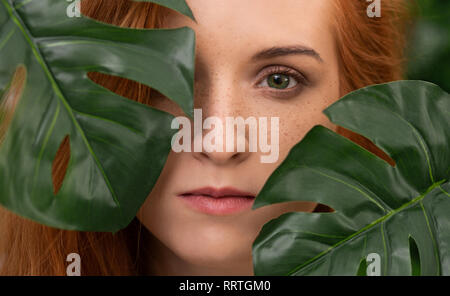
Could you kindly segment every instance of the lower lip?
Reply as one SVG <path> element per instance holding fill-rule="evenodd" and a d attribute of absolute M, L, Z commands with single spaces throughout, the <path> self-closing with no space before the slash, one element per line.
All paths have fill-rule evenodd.
<path fill-rule="evenodd" d="M 203 195 L 182 195 L 178 197 L 183 199 L 188 205 L 201 212 L 214 215 L 227 215 L 237 213 L 251 208 L 253 204 L 255 197 L 233 196 L 227 196 L 216 198 Z"/>

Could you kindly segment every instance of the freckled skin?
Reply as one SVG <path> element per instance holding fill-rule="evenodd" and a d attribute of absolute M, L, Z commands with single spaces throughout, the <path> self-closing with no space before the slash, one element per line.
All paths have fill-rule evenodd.
<path fill-rule="evenodd" d="M 140 210 L 137 217 L 153 235 L 153 241 L 149 247 L 156 260 L 149 263 L 149 271 L 158 274 L 181 275 L 253 275 L 251 252 L 252 244 L 262 226 L 271 219 L 290 211 L 313 211 L 315 204 L 310 202 L 269 206 L 256 210 L 225 216 L 208 215 L 189 208 L 176 197 L 178 193 L 206 186 L 219 188 L 229 186 L 256 194 L 261 190 L 266 180 L 285 158 L 290 150 L 314 126 L 320 124 L 334 130 L 335 126 L 322 114 L 322 110 L 339 98 L 339 75 L 338 60 L 331 28 L 332 8 L 329 0 L 281 0 L 276 2 L 269 0 L 190 0 L 189 4 L 196 18 L 197 24 L 175 13 L 170 14 L 166 22 L 167 27 L 189 26 L 195 30 L 197 42 L 195 97 L 195 107 L 203 109 L 203 117 L 216 116 L 223 119 L 227 116 L 280 118 L 279 147 L 279 157 L 276 163 L 264 164 L 260 162 L 261 153 L 235 153 L 229 152 L 199 153 L 171 153 L 164 169 L 154 189 Z M 262 70 L 278 65 L 300 72 L 308 78 L 309 85 L 297 87 L 295 91 L 288 90 L 287 95 L 279 95 L 278 90 L 268 87 L 261 87 L 258 80 Z M 313 49 L 320 54 L 322 62 L 305 55 L 280 56 L 262 60 L 251 60 L 255 54 L 267 48 L 293 45 L 302 45 Z M 154 106 L 177 116 L 183 115 L 180 109 L 165 97 L 154 97 Z"/>

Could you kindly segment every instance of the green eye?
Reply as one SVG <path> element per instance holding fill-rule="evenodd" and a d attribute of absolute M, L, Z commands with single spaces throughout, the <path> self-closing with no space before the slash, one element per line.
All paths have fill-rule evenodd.
<path fill-rule="evenodd" d="M 285 89 L 294 87 L 297 83 L 295 79 L 288 75 L 282 74 L 273 74 L 268 76 L 266 80 L 267 82 L 267 86 L 277 89 Z"/>

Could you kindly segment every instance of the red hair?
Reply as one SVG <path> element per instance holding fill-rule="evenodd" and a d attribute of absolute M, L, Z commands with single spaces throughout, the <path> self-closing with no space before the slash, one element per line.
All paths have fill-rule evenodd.
<path fill-rule="evenodd" d="M 0 208 L 0 275 L 65 275 L 67 263 L 65 259 L 69 253 L 79 253 L 82 259 L 82 275 L 133 275 L 142 273 L 139 263 L 139 245 L 141 225 L 136 219 L 126 228 L 116 234 L 59 230 L 36 223 L 18 216 Z M 341 94 L 372 84 L 381 83 L 401 79 L 403 71 L 403 53 L 405 41 L 405 18 L 407 10 L 402 0 L 381 0 L 382 16 L 378 18 L 369 18 L 366 13 L 368 3 L 364 0 L 337 0 L 334 2 L 336 15 L 333 23 L 341 71 Z M 82 5 L 82 13 L 105 22 L 125 27 L 142 28 L 156 28 L 161 26 L 166 9 L 154 4 L 124 0 L 83 0 Z M 152 89 L 133 81 L 98 73 L 89 73 L 90 79 L 121 95 L 148 105 Z M 65 167 L 70 153 L 68 144 L 63 144 L 58 151 L 52 173 L 56 190 L 61 183 L 65 172 Z M 393 164 L 392 160 L 365 138 L 339 127 L 337 131 Z M 20 87 L 25 70 L 19 68 L 16 72 L 17 82 L 11 84 Z M 4 98 L 13 97 L 11 87 Z M 0 125 L 0 132 L 4 129 L 5 125 Z M 0 141 L 4 134 L 0 134 Z"/>

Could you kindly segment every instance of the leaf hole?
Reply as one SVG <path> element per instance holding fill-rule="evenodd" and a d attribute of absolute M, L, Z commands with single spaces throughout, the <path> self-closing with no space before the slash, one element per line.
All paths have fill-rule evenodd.
<path fill-rule="evenodd" d="M 336 211 L 332 208 L 326 205 L 319 203 L 318 203 L 313 212 L 316 213 L 321 213 L 334 212 Z"/>
<path fill-rule="evenodd" d="M 409 248 L 410 254 L 411 266 L 412 276 L 420 276 L 421 274 L 421 266 L 419 250 L 416 242 L 412 236 L 409 236 Z"/>
<path fill-rule="evenodd" d="M 164 18 L 170 10 L 167 8 L 155 3 L 141 2 L 136 2 L 128 0 L 90 0 L 88 1 L 82 1 L 80 9 L 82 14 L 90 18 L 106 23 L 122 27 L 133 28 L 158 28 L 162 26 Z"/>
<path fill-rule="evenodd" d="M 341 135 L 345 137 L 361 147 L 367 150 L 380 158 L 385 161 L 390 165 L 393 167 L 397 166 L 396 165 L 395 161 L 388 155 L 382 150 L 378 147 L 369 139 L 361 135 L 349 130 L 342 127 L 338 126 L 336 132 Z"/>
<path fill-rule="evenodd" d="M 173 101 L 169 99 L 155 89 L 149 87 L 136 81 L 113 75 L 97 72 L 88 72 L 87 75 L 90 80 L 99 85 L 121 96 L 131 100 L 169 113 L 182 114 L 183 112 L 181 108 Z"/>
<path fill-rule="evenodd" d="M 129 99 L 146 105 L 150 105 L 150 95 L 153 91 L 151 88 L 138 82 L 117 76 L 107 74 L 98 72 L 88 72 L 87 75 L 93 82 L 119 95 Z"/>
<path fill-rule="evenodd" d="M 53 191 L 54 195 L 57 195 L 63 183 L 67 170 L 71 154 L 70 147 L 70 140 L 69 135 L 66 135 L 62 141 L 58 149 L 52 164 L 52 173 Z"/>
<path fill-rule="evenodd" d="M 19 65 L 16 69 L 11 80 L 9 84 L 3 92 L 2 96 L 0 98 L 0 144 L 2 143 L 6 136 L 7 131 L 9 128 L 13 118 L 16 108 L 25 88 L 26 83 L 27 71 L 24 65 Z"/>

